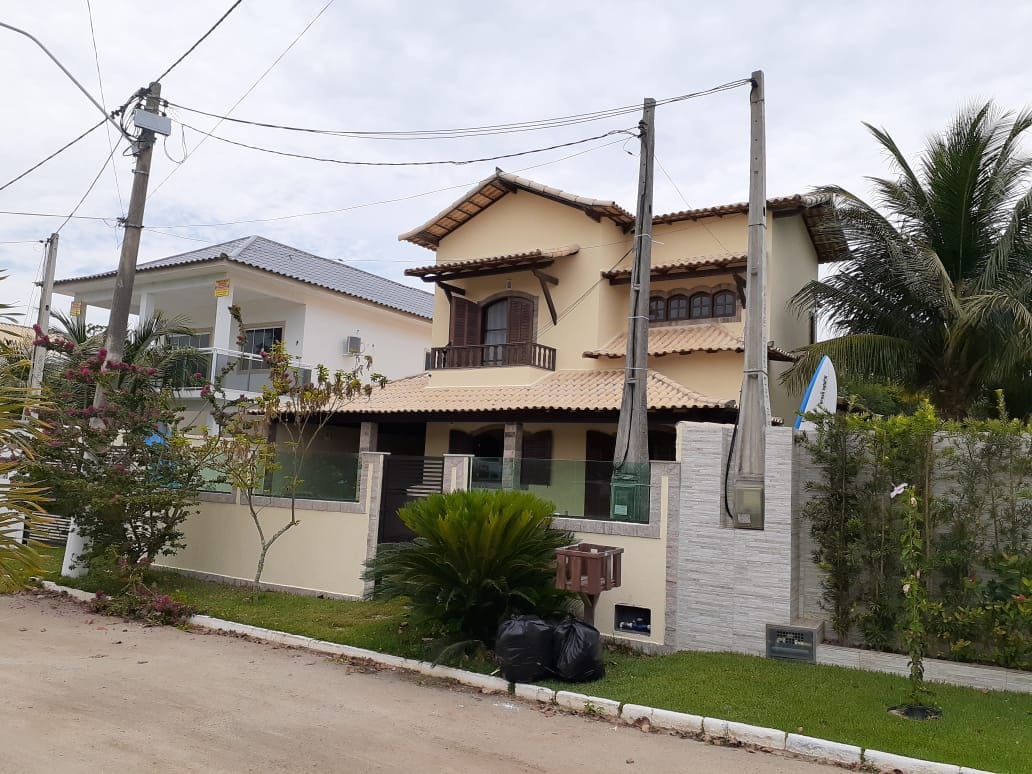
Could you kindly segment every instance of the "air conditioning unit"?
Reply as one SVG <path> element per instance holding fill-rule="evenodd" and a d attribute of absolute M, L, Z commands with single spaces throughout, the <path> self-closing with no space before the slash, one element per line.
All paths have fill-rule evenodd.
<path fill-rule="evenodd" d="M 349 336 L 345 339 L 343 348 L 344 354 L 361 354 L 363 351 L 362 341 L 360 337 L 356 336 Z"/>

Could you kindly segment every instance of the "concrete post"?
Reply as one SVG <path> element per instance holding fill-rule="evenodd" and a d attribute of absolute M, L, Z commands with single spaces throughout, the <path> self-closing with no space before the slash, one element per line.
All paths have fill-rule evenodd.
<path fill-rule="evenodd" d="M 377 451 L 378 437 L 378 423 L 365 421 L 360 424 L 360 441 L 359 448 L 360 452 L 373 452 Z"/>
<path fill-rule="evenodd" d="M 470 489 L 471 466 L 474 455 L 462 454 L 444 454 L 443 493 L 449 493 L 455 491 L 464 491 Z"/>
<path fill-rule="evenodd" d="M 502 470 L 502 489 L 515 489 L 520 480 L 519 466 L 522 459 L 523 435 L 523 425 L 519 422 L 506 422 L 504 432 Z"/>

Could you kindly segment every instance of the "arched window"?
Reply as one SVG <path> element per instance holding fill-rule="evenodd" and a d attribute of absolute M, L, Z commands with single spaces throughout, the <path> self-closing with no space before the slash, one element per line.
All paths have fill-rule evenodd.
<path fill-rule="evenodd" d="M 712 309 L 712 299 L 710 295 L 706 293 L 697 293 L 691 296 L 690 303 L 690 319 L 698 319 L 709 318 L 713 316 Z"/>
<path fill-rule="evenodd" d="M 649 300 L 649 322 L 658 322 L 666 320 L 666 303 L 664 298 L 660 296 L 652 296 Z"/>
<path fill-rule="evenodd" d="M 688 319 L 689 304 L 687 296 L 683 295 L 674 295 L 669 298 L 667 302 L 667 320 L 681 320 Z"/>
<path fill-rule="evenodd" d="M 718 318 L 729 317 L 733 317 L 736 313 L 736 298 L 734 293 L 730 291 L 719 291 L 713 295 L 713 316 Z"/>

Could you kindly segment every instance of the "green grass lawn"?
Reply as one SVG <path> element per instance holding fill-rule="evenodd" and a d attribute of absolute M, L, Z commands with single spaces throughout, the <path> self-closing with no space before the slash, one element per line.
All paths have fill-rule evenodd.
<path fill-rule="evenodd" d="M 933 697 L 945 713 L 938 721 L 911 721 L 889 715 L 885 708 L 905 701 L 908 681 L 896 676 L 829 666 L 800 664 L 732 654 L 689 652 L 653 657 L 613 650 L 607 652 L 607 677 L 595 683 L 581 686 L 552 685 L 612 699 L 776 728 L 895 753 L 1001 772 L 1032 773 L 1032 695 L 994 692 L 935 684 Z M 155 573 L 153 579 L 159 589 L 216 617 L 408 657 L 428 659 L 433 644 L 408 625 L 405 606 L 399 602 L 348 602 L 267 592 L 256 598 L 249 589 L 191 579 L 169 573 Z M 43 554 L 52 578 L 91 591 L 118 592 L 117 583 L 89 578 L 74 581 L 58 578 L 60 556 L 49 549 Z M 477 661 L 467 667 L 490 672 L 487 662 Z"/>

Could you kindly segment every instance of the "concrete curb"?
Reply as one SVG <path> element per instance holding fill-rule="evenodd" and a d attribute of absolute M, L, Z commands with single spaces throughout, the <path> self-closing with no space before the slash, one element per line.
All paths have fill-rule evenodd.
<path fill-rule="evenodd" d="M 977 769 L 913 758 L 758 726 L 661 709 L 529 684 L 511 684 L 502 678 L 395 656 L 374 651 L 195 614 L 187 623 L 206 629 L 244 635 L 269 643 L 305 649 L 324 654 L 366 660 L 382 666 L 410 671 L 426 676 L 451 680 L 490 693 L 513 693 L 517 698 L 541 704 L 558 706 L 575 713 L 615 720 L 634 726 L 646 720 L 651 727 L 716 740 L 729 741 L 776 752 L 787 752 L 801 757 L 849 765 L 864 765 L 882 772 L 905 774 L 992 774 Z M 40 584 L 45 590 L 64 593 L 78 601 L 89 602 L 96 597 L 91 593 L 44 581 Z"/>

